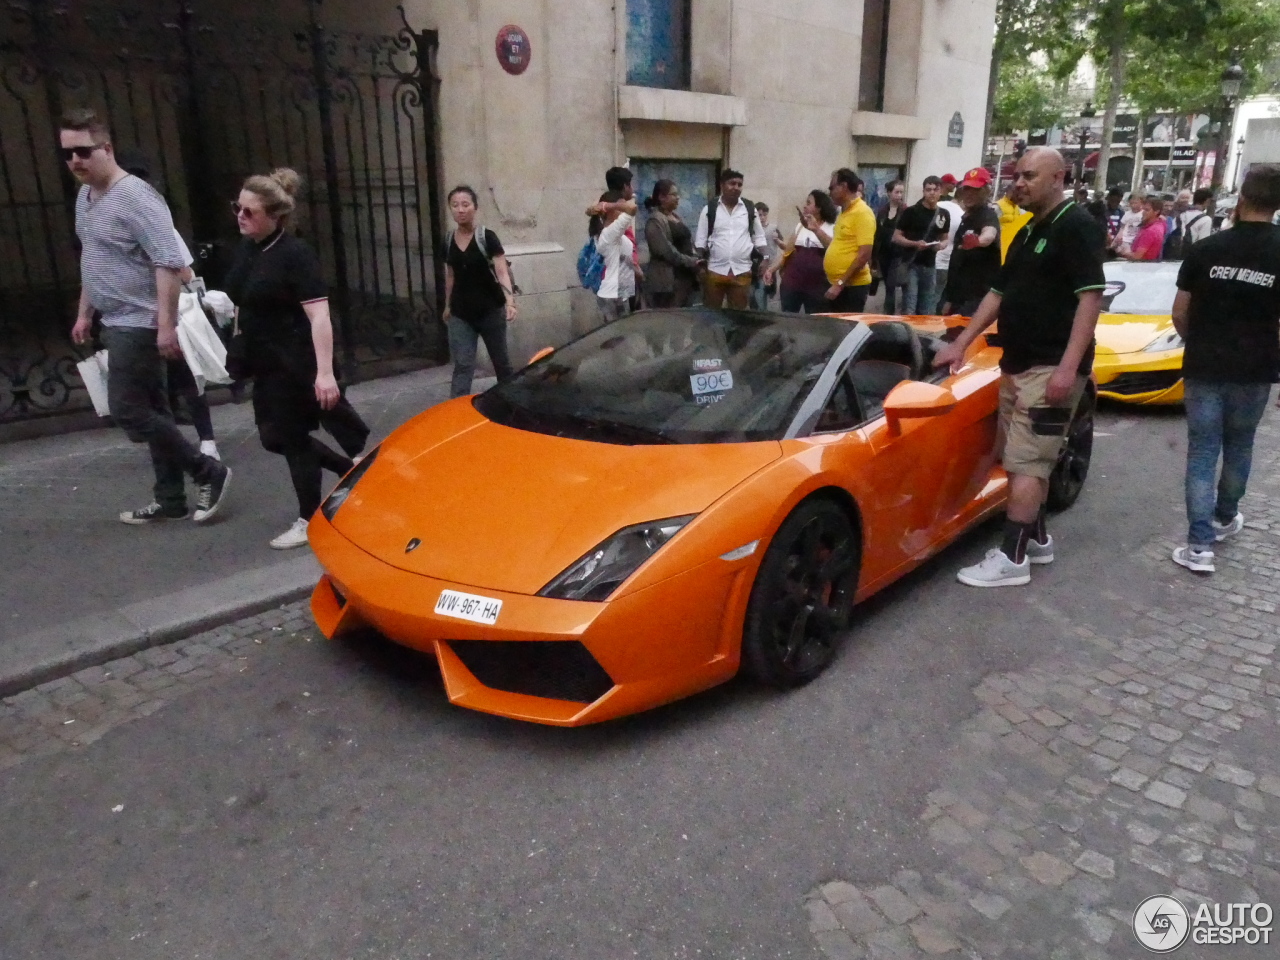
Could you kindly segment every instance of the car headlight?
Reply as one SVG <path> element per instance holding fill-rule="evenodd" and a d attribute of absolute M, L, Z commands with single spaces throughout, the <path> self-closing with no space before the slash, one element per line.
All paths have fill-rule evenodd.
<path fill-rule="evenodd" d="M 575 562 L 538 592 L 539 596 L 554 598 L 598 602 L 608 599 L 615 589 L 697 515 L 688 515 L 638 524 L 621 529 Z"/>
<path fill-rule="evenodd" d="M 1184 341 L 1175 329 L 1169 329 L 1160 335 L 1144 348 L 1143 352 L 1160 352 L 1184 348 Z"/>
<path fill-rule="evenodd" d="M 379 447 L 369 453 L 350 471 L 343 478 L 323 502 L 320 509 L 325 518 L 332 522 L 336 513 L 351 493 L 356 484 L 372 465 L 377 455 Z"/>

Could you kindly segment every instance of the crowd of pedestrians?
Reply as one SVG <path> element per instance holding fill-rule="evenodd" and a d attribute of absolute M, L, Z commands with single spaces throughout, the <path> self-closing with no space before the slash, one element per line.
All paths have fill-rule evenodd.
<path fill-rule="evenodd" d="M 1187 541 L 1173 560 L 1197 572 L 1213 571 L 1213 545 L 1238 533 L 1254 434 L 1280 366 L 1280 229 L 1272 225 L 1280 200 L 1280 167 L 1258 167 L 1246 175 L 1231 230 L 1217 231 L 1211 191 L 1162 196 L 1110 190 L 1093 202 L 1084 188 L 1067 197 L 1063 156 L 1050 148 L 1032 148 L 1019 159 L 1013 183 L 995 203 L 988 170 L 923 178 L 919 201 L 907 204 L 905 183 L 893 181 L 875 210 L 856 171 L 842 167 L 795 208 L 799 222 L 786 236 L 771 220 L 769 207 L 744 197 L 745 175 L 725 168 L 717 192 L 691 226 L 679 215 L 679 185 L 660 179 L 643 203 L 647 269 L 641 265 L 635 228 L 639 211 L 629 169 L 610 168 L 601 198 L 587 209 L 600 322 L 612 323 L 642 304 L 766 310 L 776 292 L 785 312 L 863 312 L 875 284 L 884 283 L 886 313 L 964 315 L 973 319 L 936 357 L 936 365 L 958 367 L 972 341 L 998 319 L 1001 335 L 1000 437 L 1010 493 L 1002 545 L 958 575 L 962 583 L 985 587 L 1027 583 L 1031 565 L 1053 562 L 1055 548 L 1044 519 L 1048 481 L 1090 374 L 1107 258 L 1182 261 L 1172 322 L 1186 341 L 1184 368 L 1189 442 L 1186 479 Z M 85 344 L 97 333 L 109 353 L 108 406 L 132 441 L 149 445 L 154 475 L 153 502 L 119 515 L 125 524 L 214 519 L 225 503 L 233 471 L 219 459 L 206 403 L 185 369 L 177 333 L 179 291 L 193 280 L 192 259 L 142 161 L 117 155 L 107 125 L 91 110 L 76 110 L 63 118 L 61 155 L 80 185 L 74 226 L 81 245 L 82 294 L 71 336 Z M 262 447 L 283 457 L 296 495 L 299 515 L 270 545 L 281 550 L 306 544 L 309 519 L 321 505 L 323 472 L 344 475 L 360 458 L 370 433 L 337 377 L 326 285 L 316 253 L 289 228 L 301 180 L 291 169 L 247 177 L 233 206 L 242 241 L 224 284 L 237 313 L 227 350 L 227 372 L 252 382 L 254 415 Z M 512 376 L 506 327 L 517 318 L 516 289 L 500 237 L 481 223 L 477 192 L 462 184 L 447 195 L 453 227 L 445 241 L 445 319 L 453 362 L 452 397 L 470 393 L 478 344 L 483 339 L 500 380 Z M 172 409 L 180 396 L 198 427 L 199 446 L 182 435 Z M 186 477 L 195 484 L 195 511 L 189 512 Z M 342 452 L 315 435 L 323 428 Z"/>

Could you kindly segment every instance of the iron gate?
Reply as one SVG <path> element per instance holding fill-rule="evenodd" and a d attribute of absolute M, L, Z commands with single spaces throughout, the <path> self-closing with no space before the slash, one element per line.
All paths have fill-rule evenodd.
<path fill-rule="evenodd" d="M 68 339 L 79 289 L 73 218 L 76 185 L 56 156 L 58 119 L 65 107 L 92 106 L 107 116 L 116 148 L 142 152 L 203 272 L 215 287 L 239 238 L 228 207 L 245 176 L 288 165 L 306 180 L 294 226 L 318 251 L 329 279 L 340 357 L 349 376 L 443 360 L 445 339 L 438 312 L 444 265 L 435 255 L 441 241 L 435 70 L 437 32 L 412 30 L 399 9 L 399 31 L 371 36 L 326 28 L 319 0 L 284 0 L 251 8 L 272 10 L 272 21 L 260 22 L 231 13 L 225 0 L 29 0 L 8 3 L 0 45 L 0 423 L 88 406 L 74 365 L 83 355 Z"/>

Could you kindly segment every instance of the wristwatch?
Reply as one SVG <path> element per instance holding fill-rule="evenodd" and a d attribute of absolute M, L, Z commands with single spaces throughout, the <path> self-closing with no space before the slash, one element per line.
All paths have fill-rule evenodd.
<path fill-rule="evenodd" d="M 845 281 L 842 279 L 835 282 L 835 285 L 841 287 L 845 286 Z"/>

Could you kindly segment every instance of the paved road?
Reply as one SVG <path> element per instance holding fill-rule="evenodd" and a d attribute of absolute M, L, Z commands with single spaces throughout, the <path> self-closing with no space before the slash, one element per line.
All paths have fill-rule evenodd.
<path fill-rule="evenodd" d="M 147 504 L 151 494 L 151 471 L 145 448 L 131 443 L 114 428 L 0 445 L 0 631 L 0 643 L 245 571 L 268 568 L 298 555 L 269 549 L 268 541 L 291 523 L 297 508 L 283 461 L 259 447 L 250 404 L 215 407 L 214 420 L 223 458 L 235 471 L 226 517 L 203 528 L 184 522 L 138 529 L 117 522 L 118 512 Z M 358 384 L 349 395 L 374 429 L 374 442 L 414 414 L 448 397 L 448 367 Z"/>
<path fill-rule="evenodd" d="M 553 958 L 999 957 L 1122 958 L 1141 954 L 1121 920 L 1135 895 L 1173 892 L 1222 900 L 1256 896 L 1280 904 L 1280 765 L 1273 748 L 1280 687 L 1274 669 L 1280 511 L 1280 431 L 1268 427 L 1249 510 L 1255 520 L 1213 582 L 1196 581 L 1163 558 L 1181 529 L 1182 422 L 1177 415 L 1104 412 L 1092 479 L 1078 506 L 1054 523 L 1060 558 L 1026 589 L 980 592 L 955 584 L 954 567 L 979 557 L 995 533 L 989 525 L 865 606 L 838 663 L 812 686 L 780 696 L 739 682 L 638 718 L 573 732 L 523 725 L 449 708 L 429 663 L 370 638 L 324 643 L 296 604 L 7 699 L 0 713 L 0 938 L 6 958 L 338 957 Z M 1241 946 L 1219 951 L 1224 958 L 1272 956 Z"/>

